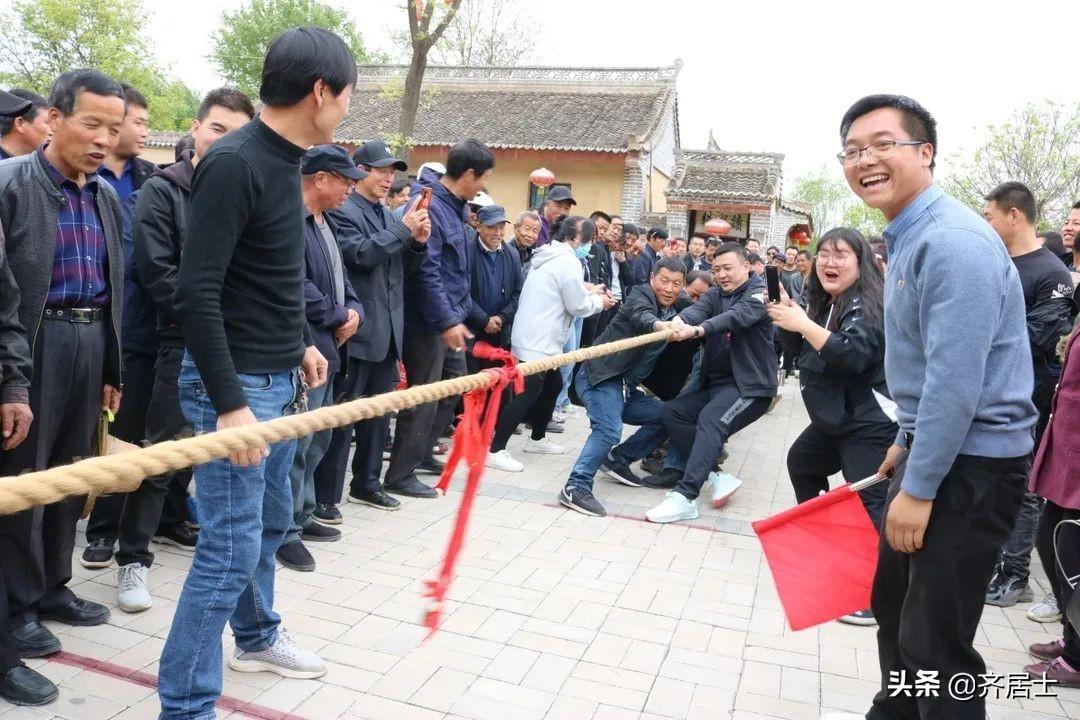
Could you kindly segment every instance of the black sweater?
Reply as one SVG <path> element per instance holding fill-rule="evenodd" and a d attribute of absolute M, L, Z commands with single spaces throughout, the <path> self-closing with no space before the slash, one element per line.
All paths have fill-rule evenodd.
<path fill-rule="evenodd" d="M 302 360 L 308 335 L 304 309 L 305 249 L 299 163 L 304 150 L 274 132 L 257 118 L 216 142 L 195 170 L 175 308 L 187 345 L 199 370 L 209 396 L 219 415 L 248 405 L 236 373 L 278 373 L 296 368 Z"/>

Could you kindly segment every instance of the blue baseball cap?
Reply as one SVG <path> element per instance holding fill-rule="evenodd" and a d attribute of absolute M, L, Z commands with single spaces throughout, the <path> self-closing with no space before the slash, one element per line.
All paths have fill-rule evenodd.
<path fill-rule="evenodd" d="M 508 222 L 506 217 L 504 207 L 497 205 L 489 205 L 481 208 L 477 211 L 477 221 L 481 224 L 487 226 L 493 226 L 502 223 Z"/>
<path fill-rule="evenodd" d="M 347 151 L 339 146 L 327 144 L 312 147 L 304 155 L 301 160 L 301 173 L 305 175 L 314 174 L 321 171 L 332 173 L 354 180 L 360 180 L 367 176 L 367 173 L 357 167 L 351 160 Z"/>

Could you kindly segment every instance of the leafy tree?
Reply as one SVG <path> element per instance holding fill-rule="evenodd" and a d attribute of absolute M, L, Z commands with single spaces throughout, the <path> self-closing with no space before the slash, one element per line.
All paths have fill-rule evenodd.
<path fill-rule="evenodd" d="M 163 129 L 184 129 L 194 116 L 198 102 L 191 90 L 178 81 L 169 79 L 165 70 L 152 61 L 153 54 L 144 36 L 146 14 L 139 0 L 15 0 L 9 13 L 0 19 L 0 80 L 9 86 L 25 87 L 47 96 L 53 79 L 67 70 L 82 67 L 94 68 L 136 87 L 148 98 L 151 127 Z"/>
<path fill-rule="evenodd" d="M 530 14 L 530 5 L 520 0 L 462 0 L 456 19 L 447 29 L 432 51 L 434 59 L 440 64 L 495 66 L 517 65 L 529 59 L 534 53 L 534 43 L 538 33 L 538 21 Z"/>
<path fill-rule="evenodd" d="M 811 204 L 816 236 L 838 225 L 847 207 L 851 201 L 851 193 L 845 182 L 828 171 L 823 165 L 816 172 L 796 178 L 790 198 Z"/>
<path fill-rule="evenodd" d="M 409 0 L 405 7 L 409 25 L 410 60 L 403 91 L 397 138 L 402 140 L 397 152 L 403 158 L 407 153 L 415 126 L 417 113 L 420 103 L 423 79 L 428 63 L 428 56 L 455 18 L 463 0 Z"/>
<path fill-rule="evenodd" d="M 236 11 L 224 13 L 220 28 L 213 34 L 210 58 L 225 79 L 252 97 L 257 97 L 261 78 L 261 69 L 266 50 L 272 40 L 284 30 L 302 26 L 319 26 L 334 32 L 343 38 L 352 51 L 358 62 L 366 62 L 372 59 L 364 47 L 360 34 L 346 11 L 314 0 L 252 0 Z"/>
<path fill-rule="evenodd" d="M 985 195 L 1003 181 L 1020 181 L 1031 189 L 1036 198 L 1041 229 L 1053 228 L 1080 194 L 1080 101 L 1069 105 L 1047 102 L 1040 104 L 1029 104 L 1015 111 L 1005 123 L 988 126 L 986 140 L 970 153 L 952 156 L 951 163 L 955 168 L 943 182 L 950 192 L 980 213 L 985 203 Z"/>
<path fill-rule="evenodd" d="M 868 239 L 873 235 L 880 235 L 887 224 L 885 217 L 879 210 L 870 207 L 858 200 L 849 204 L 843 213 L 841 224 L 846 227 L 850 227 L 858 230 Z"/>

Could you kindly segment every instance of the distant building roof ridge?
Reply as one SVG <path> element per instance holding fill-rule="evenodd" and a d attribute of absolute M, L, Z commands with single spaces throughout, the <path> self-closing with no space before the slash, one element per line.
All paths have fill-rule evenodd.
<path fill-rule="evenodd" d="M 424 77 L 424 85 L 457 85 L 490 84 L 494 81 L 516 85 L 559 85 L 572 84 L 580 87 L 593 85 L 609 88 L 674 86 L 682 66 L 682 61 L 677 58 L 671 66 L 599 67 L 545 66 L 540 65 L 518 66 L 428 65 Z M 359 64 L 358 69 L 358 87 L 405 76 L 409 66 L 392 64 Z"/>

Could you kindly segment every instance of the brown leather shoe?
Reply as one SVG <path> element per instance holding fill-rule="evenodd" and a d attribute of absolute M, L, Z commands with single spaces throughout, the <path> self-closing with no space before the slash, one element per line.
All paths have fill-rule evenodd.
<path fill-rule="evenodd" d="M 1033 677 L 1038 678 L 1043 677 L 1061 687 L 1080 688 L 1080 672 L 1071 667 L 1064 659 L 1060 657 L 1045 663 L 1039 663 L 1031 665 L 1025 667 L 1025 671 Z"/>
<path fill-rule="evenodd" d="M 1064 642 L 1063 637 L 1050 642 L 1044 643 L 1035 643 L 1029 647 L 1029 652 L 1032 657 L 1047 662 L 1062 656 L 1064 649 Z"/>

